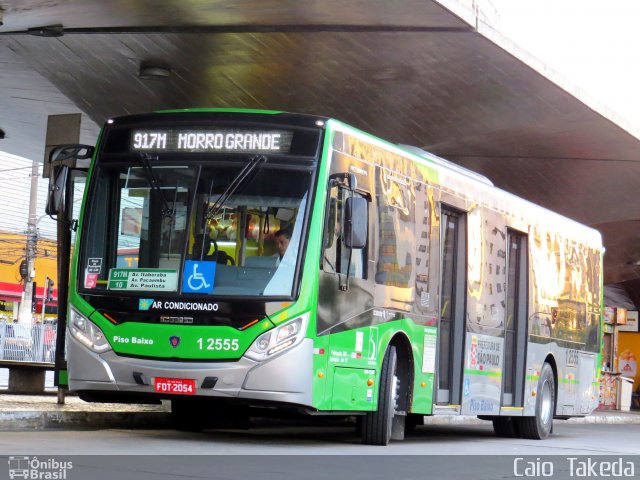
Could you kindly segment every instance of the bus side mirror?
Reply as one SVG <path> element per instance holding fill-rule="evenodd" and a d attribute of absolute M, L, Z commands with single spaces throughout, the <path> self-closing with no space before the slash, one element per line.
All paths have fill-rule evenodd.
<path fill-rule="evenodd" d="M 49 182 L 49 188 L 47 201 L 45 209 L 45 213 L 51 216 L 58 215 L 64 198 L 65 190 L 69 169 L 70 168 L 62 164 L 57 166 L 53 167 L 53 174 Z"/>
<path fill-rule="evenodd" d="M 49 180 L 49 188 L 47 202 L 45 209 L 45 213 L 52 217 L 58 214 L 64 198 L 69 169 L 84 169 L 77 164 L 79 160 L 89 162 L 95 150 L 93 146 L 77 144 L 66 144 L 55 147 L 49 154 L 48 164 L 50 169 Z"/>
<path fill-rule="evenodd" d="M 365 247 L 367 243 L 368 229 L 368 202 L 365 198 L 359 197 L 350 197 L 346 199 L 345 206 L 343 231 L 344 233 L 344 242 L 346 247 L 356 249 L 361 249 Z"/>

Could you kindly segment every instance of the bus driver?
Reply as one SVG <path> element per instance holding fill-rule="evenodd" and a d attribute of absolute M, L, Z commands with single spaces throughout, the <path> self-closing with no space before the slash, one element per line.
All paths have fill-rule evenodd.
<path fill-rule="evenodd" d="M 276 248 L 277 252 L 273 255 L 278 257 L 276 265 L 279 265 L 288 247 L 291 237 L 291 232 L 289 228 L 285 228 L 277 231 L 274 235 L 274 241 Z"/>

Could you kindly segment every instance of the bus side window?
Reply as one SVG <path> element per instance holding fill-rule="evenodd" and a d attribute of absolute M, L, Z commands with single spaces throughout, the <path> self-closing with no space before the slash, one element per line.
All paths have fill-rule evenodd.
<path fill-rule="evenodd" d="M 324 251 L 322 263 L 324 272 L 347 274 L 349 258 L 351 250 L 351 267 L 349 270 L 349 276 L 353 278 L 367 278 L 366 266 L 367 264 L 367 246 L 361 249 L 350 249 L 346 246 L 342 228 L 346 200 L 352 194 L 349 190 L 339 187 L 332 188 L 327 207 L 327 216 L 323 242 Z M 360 193 L 354 191 L 353 196 L 364 198 Z"/>
<path fill-rule="evenodd" d="M 329 201 L 326 226 L 327 229 L 324 236 L 323 247 L 325 250 L 330 248 L 335 244 L 336 228 L 337 204 L 337 200 L 335 197 L 331 197 Z"/>
<path fill-rule="evenodd" d="M 330 273 L 335 273 L 339 270 L 336 269 L 336 255 L 339 232 L 336 227 L 338 223 L 338 208 L 337 187 L 331 189 L 328 201 L 325 222 L 323 242 L 323 257 L 321 262 L 323 271 Z"/>

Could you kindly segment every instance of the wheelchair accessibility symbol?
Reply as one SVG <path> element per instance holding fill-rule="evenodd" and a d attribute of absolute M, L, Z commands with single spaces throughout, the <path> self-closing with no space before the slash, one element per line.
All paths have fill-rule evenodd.
<path fill-rule="evenodd" d="M 464 383 L 463 390 L 463 394 L 466 398 L 467 397 L 470 395 L 470 380 L 467 378 L 465 378 Z"/>
<path fill-rule="evenodd" d="M 216 262 L 208 261 L 198 261 L 186 260 L 183 273 L 182 291 L 186 293 L 212 293 L 216 268 Z"/>

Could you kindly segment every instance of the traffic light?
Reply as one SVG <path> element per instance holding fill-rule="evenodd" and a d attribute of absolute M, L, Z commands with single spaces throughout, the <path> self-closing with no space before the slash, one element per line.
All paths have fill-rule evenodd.
<path fill-rule="evenodd" d="M 32 282 L 32 290 L 31 307 L 31 311 L 32 313 L 36 311 L 37 298 L 36 295 L 37 286 L 36 282 Z"/>
<path fill-rule="evenodd" d="M 47 301 L 49 302 L 53 301 L 54 282 L 52 278 L 47 278 L 46 293 L 47 297 Z"/>
<path fill-rule="evenodd" d="M 28 272 L 28 263 L 26 259 L 23 259 L 19 267 L 19 271 L 21 278 L 22 282 L 23 281 L 27 278 Z"/>

